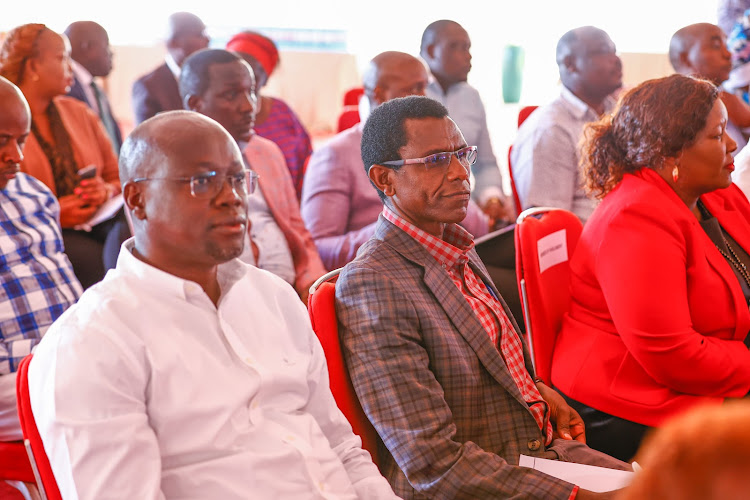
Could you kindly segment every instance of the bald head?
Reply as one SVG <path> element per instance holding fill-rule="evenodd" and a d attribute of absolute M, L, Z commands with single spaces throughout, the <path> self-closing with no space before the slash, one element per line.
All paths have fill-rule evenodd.
<path fill-rule="evenodd" d="M 105 29 L 97 23 L 92 21 L 78 21 L 71 24 L 66 28 L 65 33 L 71 44 L 71 58 L 80 64 L 94 76 L 105 77 L 112 71 L 112 54 L 110 48 L 108 35 Z"/>
<path fill-rule="evenodd" d="M 182 156 L 189 149 L 214 140 L 228 140 L 235 145 L 234 140 L 222 126 L 215 121 L 201 114 L 191 111 L 180 110 L 160 113 L 137 126 L 128 137 L 122 147 L 119 160 L 119 172 L 122 186 L 136 178 L 167 175 L 169 160 Z"/>
<path fill-rule="evenodd" d="M 688 76 L 695 76 L 707 79 L 719 85 L 728 79 L 731 68 L 731 55 L 726 46 L 725 35 L 718 26 L 708 23 L 697 23 L 685 27 L 675 32 L 670 41 L 669 52 L 670 62 L 676 72 Z"/>
<path fill-rule="evenodd" d="M 388 51 L 379 54 L 371 60 L 363 75 L 363 85 L 370 104 L 371 109 L 391 99 L 411 95 L 424 95 L 427 82 L 427 70 L 423 62 L 417 58 L 404 52 Z"/>
<path fill-rule="evenodd" d="M 437 42 L 441 35 L 445 33 L 446 30 L 458 28 L 463 29 L 459 23 L 451 20 L 438 20 L 428 25 L 423 32 L 420 45 L 420 52 L 423 57 L 428 46 Z"/>
<path fill-rule="evenodd" d="M 23 147 L 29 134 L 31 122 L 29 107 L 21 91 L 7 79 L 0 77 L 0 127 L 0 175 L 0 189 L 4 189 L 9 181 L 13 178 L 20 168 L 20 164 L 23 159 Z"/>
<path fill-rule="evenodd" d="M 584 26 L 566 32 L 559 40 L 556 49 L 556 60 L 559 70 L 560 78 L 564 86 L 579 98 L 595 109 L 600 108 L 602 103 L 608 96 L 622 85 L 622 64 L 616 53 L 616 47 L 606 32 L 593 26 Z"/>
<path fill-rule="evenodd" d="M 177 64 L 181 66 L 185 58 L 197 51 L 207 47 L 210 40 L 205 31 L 207 26 L 196 15 L 186 12 L 177 12 L 170 16 L 168 22 L 168 27 L 169 31 L 167 41 L 167 49 Z"/>

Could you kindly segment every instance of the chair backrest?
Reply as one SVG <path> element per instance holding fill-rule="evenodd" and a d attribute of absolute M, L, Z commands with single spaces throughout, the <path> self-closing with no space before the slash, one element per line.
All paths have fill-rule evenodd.
<path fill-rule="evenodd" d="M 23 359 L 19 365 L 17 376 L 17 397 L 19 418 L 26 448 L 36 478 L 36 482 L 43 500 L 63 500 L 60 493 L 38 430 L 35 422 L 31 406 L 28 382 L 28 368 L 33 355 L 29 354 Z"/>
<path fill-rule="evenodd" d="M 343 106 L 358 106 L 361 96 L 364 95 L 364 87 L 353 87 L 345 92 L 343 100 Z"/>
<path fill-rule="evenodd" d="M 517 215 L 521 213 L 523 209 L 517 190 L 514 178 L 511 159 L 512 148 L 513 146 L 511 145 L 508 150 L 508 167 L 511 189 L 512 193 L 513 201 L 515 205 Z"/>
<path fill-rule="evenodd" d="M 519 128 L 526 119 L 527 119 L 530 114 L 539 107 L 536 105 L 528 105 L 530 106 L 525 106 L 520 109 L 518 116 L 518 120 L 517 124 Z"/>
<path fill-rule="evenodd" d="M 345 106 L 341 113 L 339 115 L 337 125 L 337 132 L 340 132 L 349 128 L 350 128 L 360 122 L 360 118 L 358 106 Z"/>
<path fill-rule="evenodd" d="M 0 480 L 21 481 L 27 483 L 35 483 L 36 481 L 25 447 L 22 441 L 15 441 L 13 442 L 0 442 Z"/>
<path fill-rule="evenodd" d="M 551 360 L 556 337 L 560 329 L 563 316 L 570 304 L 569 276 L 569 260 L 573 253 L 579 239 L 583 226 L 576 215 L 566 210 L 544 207 L 534 207 L 524 211 L 518 216 L 515 233 L 516 257 L 516 272 L 526 327 L 527 340 L 537 376 L 550 386 Z"/>
<path fill-rule="evenodd" d="M 351 382 L 342 353 L 338 333 L 338 326 L 335 309 L 335 282 L 341 269 L 337 269 L 319 278 L 311 287 L 308 300 L 308 310 L 313 328 L 322 346 L 326 359 L 328 367 L 331 391 L 338 406 L 351 425 L 353 430 L 362 440 L 362 445 L 371 455 L 374 463 L 378 464 L 377 446 L 379 439 L 377 433 L 362 409 Z"/>
<path fill-rule="evenodd" d="M 512 143 L 508 150 L 508 168 L 512 193 L 513 198 L 516 208 L 516 213 L 520 214 L 523 210 L 514 179 L 511 159 Z M 539 107 L 535 105 L 531 105 L 520 108 L 517 122 L 519 128 L 532 112 Z"/>

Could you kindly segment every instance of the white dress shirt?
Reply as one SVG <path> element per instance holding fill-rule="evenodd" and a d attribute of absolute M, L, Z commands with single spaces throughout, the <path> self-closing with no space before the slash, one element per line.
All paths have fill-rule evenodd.
<path fill-rule="evenodd" d="M 133 238 L 124 243 L 116 268 L 90 290 L 52 326 L 38 347 L 28 373 L 33 413 L 64 499 L 245 499 L 249 498 L 312 499 L 395 498 L 392 492 L 331 397 L 324 353 L 311 329 L 307 312 L 291 286 L 269 273 L 234 260 L 219 267 L 220 299 L 216 308 L 200 286 L 157 269 L 132 256 Z"/>

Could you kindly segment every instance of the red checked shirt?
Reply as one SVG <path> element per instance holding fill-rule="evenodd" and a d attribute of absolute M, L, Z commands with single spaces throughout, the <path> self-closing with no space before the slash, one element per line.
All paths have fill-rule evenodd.
<path fill-rule="evenodd" d="M 553 431 L 547 415 L 547 405 L 542 398 L 524 363 L 522 344 L 500 302 L 469 266 L 468 252 L 474 248 L 473 238 L 466 230 L 455 224 L 446 225 L 442 240 L 418 228 L 406 221 L 386 206 L 383 211 L 384 218 L 404 231 L 422 245 L 442 266 L 463 295 L 487 332 L 492 343 L 497 347 L 499 338 L 499 350 L 511 375 L 539 426 L 545 433 L 547 446 L 551 441 Z"/>

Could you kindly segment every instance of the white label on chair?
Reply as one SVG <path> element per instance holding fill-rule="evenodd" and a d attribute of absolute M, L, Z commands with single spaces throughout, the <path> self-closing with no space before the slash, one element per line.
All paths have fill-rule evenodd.
<path fill-rule="evenodd" d="M 568 256 L 566 236 L 566 229 L 561 229 L 538 240 L 537 244 L 540 273 L 553 266 L 568 260 Z"/>

